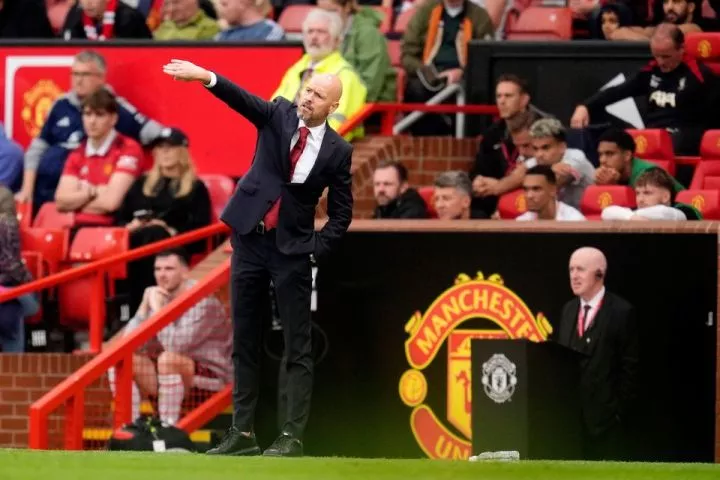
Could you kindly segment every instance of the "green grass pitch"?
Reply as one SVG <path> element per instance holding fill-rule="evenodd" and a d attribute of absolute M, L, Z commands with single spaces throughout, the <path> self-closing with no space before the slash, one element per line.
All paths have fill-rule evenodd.
<path fill-rule="evenodd" d="M 392 479 L 431 480 L 559 480 L 598 479 L 623 480 L 667 480 L 720 479 L 720 465 L 696 464 L 665 464 L 558 462 L 481 463 L 462 461 L 359 459 L 343 458 L 303 458 L 299 459 L 210 457 L 200 454 L 163 453 L 86 452 L 7 450 L 0 450 L 0 479 L 5 480 L 188 480 L 192 479 L 209 480 L 222 479 L 281 480 L 388 480 Z"/>

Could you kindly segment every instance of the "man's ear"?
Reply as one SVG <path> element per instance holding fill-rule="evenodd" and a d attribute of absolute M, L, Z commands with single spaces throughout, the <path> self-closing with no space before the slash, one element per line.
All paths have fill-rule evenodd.
<path fill-rule="evenodd" d="M 331 106 L 329 110 L 329 115 L 333 114 L 337 109 L 339 106 L 339 101 L 335 101 Z"/>

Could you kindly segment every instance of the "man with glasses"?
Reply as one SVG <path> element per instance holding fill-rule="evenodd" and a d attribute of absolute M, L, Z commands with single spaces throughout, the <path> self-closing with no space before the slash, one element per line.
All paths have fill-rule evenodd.
<path fill-rule="evenodd" d="M 52 201 L 68 154 L 77 147 L 86 136 L 83 128 L 81 108 L 83 99 L 103 88 L 111 90 L 106 83 L 106 60 L 99 54 L 93 51 L 82 51 L 75 56 L 71 69 L 71 90 L 56 100 L 51 109 L 40 133 L 31 143 L 25 155 L 22 187 L 15 197 L 20 201 L 32 201 L 35 215 L 43 203 Z M 163 126 L 141 114 L 133 105 L 121 98 L 117 98 L 119 106 L 116 129 L 121 133 L 146 145 L 159 136 Z"/>

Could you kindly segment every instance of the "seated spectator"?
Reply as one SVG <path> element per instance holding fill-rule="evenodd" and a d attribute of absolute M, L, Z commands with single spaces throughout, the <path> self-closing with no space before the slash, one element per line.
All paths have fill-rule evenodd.
<path fill-rule="evenodd" d="M 216 39 L 220 41 L 276 41 L 285 39 L 285 32 L 281 26 L 267 17 L 271 7 L 269 0 L 221 0 L 219 4 L 220 9 L 219 14 L 220 18 L 227 24 L 227 28 L 217 34 Z"/>
<path fill-rule="evenodd" d="M 701 220 L 701 214 L 695 208 L 690 205 L 675 203 L 675 180 L 664 170 L 658 167 L 653 167 L 640 174 L 635 183 L 637 210 L 633 211 L 632 209 L 615 205 L 606 207 L 601 214 L 603 220 Z"/>
<path fill-rule="evenodd" d="M 128 190 L 136 177 L 140 175 L 143 155 L 140 145 L 133 140 L 118 133 L 114 128 L 118 119 L 118 103 L 112 94 L 106 90 L 98 90 L 83 100 L 83 126 L 88 138 L 79 147 L 71 153 L 65 165 L 55 196 L 55 201 L 59 211 L 68 212 L 76 212 L 76 225 L 110 225 L 114 223 L 113 215 L 121 205 Z"/>
<path fill-rule="evenodd" d="M 320 9 L 313 9 L 309 13 L 303 23 L 303 42 L 306 52 L 299 61 L 290 67 L 283 77 L 279 86 L 271 98 L 281 96 L 292 102 L 296 101 L 301 90 L 312 75 L 316 73 L 327 73 L 337 75 L 342 83 L 343 90 L 338 108 L 328 118 L 330 127 L 337 130 L 341 124 L 362 108 L 366 101 L 367 89 L 362 80 L 352 67 L 341 55 L 338 49 L 340 45 L 342 34 L 342 20 L 338 14 Z M 345 140 L 362 137 L 364 133 L 363 127 L 359 127 L 345 136 Z"/>
<path fill-rule="evenodd" d="M 584 128 L 588 126 L 592 115 L 598 114 L 602 115 L 606 106 L 629 97 L 644 96 L 647 100 L 647 109 L 643 117 L 647 128 L 666 128 L 673 138 L 674 150 L 678 155 L 697 155 L 701 138 L 705 130 L 718 126 L 717 111 L 720 104 L 720 80 L 706 65 L 686 55 L 684 48 L 684 33 L 674 25 L 663 24 L 657 28 L 650 42 L 650 47 L 654 60 L 627 81 L 621 84 L 599 91 L 576 108 L 571 120 L 571 127 L 576 128 Z"/>
<path fill-rule="evenodd" d="M 398 162 L 385 162 L 379 164 L 373 173 L 373 182 L 374 196 L 377 204 L 373 218 L 380 219 L 420 219 L 428 217 L 427 208 L 425 202 L 416 189 L 410 187 L 408 183 L 408 173 L 406 167 Z"/>
<path fill-rule="evenodd" d="M 49 21 L 45 0 L 2 0 L 0 3 L 0 38 L 5 39 L 17 39 L 22 38 L 29 39 L 52 38 L 55 36 Z"/>
<path fill-rule="evenodd" d="M 446 86 L 461 82 L 467 62 L 467 45 L 470 40 L 493 38 L 493 26 L 490 18 L 484 9 L 467 0 L 427 0 L 418 6 L 402 38 L 402 66 L 406 70 L 408 78 L 404 101 L 411 103 L 424 103 Z M 450 133 L 452 122 L 449 116 L 426 115 L 411 127 L 412 133 L 416 135 L 441 135 Z"/>
<path fill-rule="evenodd" d="M 17 192 L 20 188 L 22 184 L 23 168 L 23 151 L 21 146 L 11 139 L 7 137 L 3 126 L 0 122 L 0 185 L 4 185 L 12 191 Z"/>
<path fill-rule="evenodd" d="M 392 66 L 388 51 L 387 41 L 384 35 L 380 32 L 379 27 L 383 19 L 383 15 L 370 7 L 359 7 L 356 0 L 318 0 L 318 7 L 338 13 L 343 20 L 343 37 L 340 52 L 344 59 L 352 65 L 367 87 L 367 102 L 394 102 L 396 98 L 396 73 Z"/>
<path fill-rule="evenodd" d="M 177 320 L 167 326 L 133 355 L 133 371 L 135 383 L 133 387 L 133 419 L 138 416 L 141 397 L 157 400 L 160 420 L 174 426 L 180 418 L 183 401 L 194 388 L 206 391 L 219 391 L 231 381 L 231 345 L 232 335 L 230 317 L 218 299 L 212 296 L 208 296 L 183 313 Z M 197 282 L 188 278 L 188 263 L 183 250 L 168 250 L 157 255 L 155 259 L 155 277 L 157 285 L 146 288 L 141 305 L 125 329 L 124 336 L 131 332 L 173 300 L 193 286 Z M 114 387 L 114 371 L 110 376 Z"/>
<path fill-rule="evenodd" d="M 154 38 L 158 40 L 212 40 L 219 33 L 220 29 L 216 20 L 210 18 L 200 6 L 199 0 L 164 0 L 164 7 L 165 19 L 154 32 Z"/>
<path fill-rule="evenodd" d="M 435 188 L 434 199 L 434 207 L 438 214 L 438 218 L 442 220 L 475 219 L 484 219 L 489 218 L 481 213 L 471 211 L 472 184 L 466 172 L 460 171 L 447 171 L 438 175 L 434 183 Z"/>
<path fill-rule="evenodd" d="M 473 182 L 473 190 L 475 195 L 472 204 L 472 210 L 481 210 L 488 216 L 495 212 L 497 205 L 497 196 L 489 195 L 486 191 L 486 184 L 494 183 L 490 180 L 486 183 L 486 179 L 501 179 L 513 171 L 521 155 L 514 141 L 515 135 L 527 146 L 531 147 L 528 134 L 530 125 L 537 119 L 549 116 L 532 105 L 527 83 L 524 79 L 512 74 L 504 74 L 499 77 L 496 86 L 496 104 L 498 108 L 500 119 L 495 122 L 484 132 L 470 175 Z M 514 136 L 511 132 L 511 126 L 516 131 Z M 530 152 L 528 158 L 534 155 Z"/>
<path fill-rule="evenodd" d="M 547 165 L 537 165 L 528 169 L 523 180 L 523 185 L 528 211 L 517 217 L 516 220 L 521 221 L 543 220 L 576 221 L 586 220 L 585 218 L 577 209 L 558 200 L 557 179 L 552 167 Z"/>
<path fill-rule="evenodd" d="M 592 37 L 610 40 L 614 34 L 619 28 L 629 26 L 632 21 L 630 11 L 623 4 L 613 3 L 607 3 L 599 8 L 595 17 L 594 23 L 590 23 Z"/>
<path fill-rule="evenodd" d="M 78 39 L 84 39 L 96 41 L 101 41 L 119 38 L 134 39 L 151 39 L 152 35 L 141 13 L 120 0 L 81 0 L 68 11 L 62 30 L 62 35 L 65 40 Z"/>
<path fill-rule="evenodd" d="M 32 201 L 34 214 L 45 202 L 52 201 L 68 154 L 79 146 L 84 137 L 81 107 L 82 101 L 91 94 L 101 89 L 113 90 L 105 83 L 107 69 L 104 57 L 93 51 L 87 50 L 76 53 L 71 69 L 71 90 L 56 100 L 52 106 L 40 133 L 30 144 L 25 154 L 22 186 L 15 198 L 19 201 Z M 136 140 L 145 145 L 155 139 L 163 128 L 160 124 L 144 115 L 122 97 L 116 97 L 119 106 L 117 131 Z"/>
<path fill-rule="evenodd" d="M 166 128 L 154 143 L 153 149 L 154 165 L 150 171 L 136 180 L 129 189 L 116 216 L 116 224 L 125 226 L 130 232 L 130 248 L 135 248 L 209 225 L 211 221 L 211 200 L 205 184 L 196 176 L 189 150 L 189 142 L 187 136 L 180 130 Z M 129 263 L 128 270 L 130 301 L 131 312 L 138 308 L 145 288 L 153 284 L 153 258 L 143 258 Z M 200 253 L 205 247 L 205 241 L 188 246 L 189 253 Z"/>
<path fill-rule="evenodd" d="M 600 165 L 595 172 L 595 183 L 601 185 L 628 185 L 634 188 L 640 175 L 649 169 L 656 168 L 655 164 L 634 157 L 636 145 L 633 137 L 624 130 L 614 128 L 605 131 L 599 138 L 598 151 Z M 678 181 L 673 179 L 676 193 L 685 189 Z"/>
<path fill-rule="evenodd" d="M 676 25 L 684 34 L 713 29 L 713 25 L 701 17 L 701 0 L 662 0 L 662 5 L 663 17 L 661 21 L 667 23 Z M 640 26 L 628 26 L 619 28 L 612 33 L 609 39 L 614 40 L 626 40 L 646 41 L 652 37 L 657 27 L 653 26 L 642 27 Z"/>
<path fill-rule="evenodd" d="M 32 281 L 31 275 L 23 263 L 21 254 L 19 225 L 16 216 L 15 205 L 12 192 L 4 186 L 0 186 L 0 292 L 13 287 Z M 23 353 L 25 344 L 24 323 L 24 317 L 35 313 L 26 311 L 26 300 L 35 301 L 27 298 L 17 298 L 0 304 L 0 351 L 4 353 Z"/>

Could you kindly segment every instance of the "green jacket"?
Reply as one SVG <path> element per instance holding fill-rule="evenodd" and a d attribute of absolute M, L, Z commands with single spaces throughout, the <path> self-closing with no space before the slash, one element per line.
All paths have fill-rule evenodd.
<path fill-rule="evenodd" d="M 391 63 L 387 48 L 387 41 L 384 35 L 380 32 L 379 27 L 383 19 L 382 14 L 368 7 L 362 7 L 351 17 L 349 30 L 345 36 L 341 48 L 341 54 L 356 70 L 367 87 L 367 102 L 394 102 L 396 98 L 396 73 Z"/>
<path fill-rule="evenodd" d="M 432 14 L 436 8 L 443 9 L 442 0 L 427 0 L 418 9 L 411 19 L 403 36 L 401 45 L 402 53 L 402 64 L 407 73 L 408 77 L 412 77 L 422 65 L 431 64 L 438 45 L 442 38 L 442 22 L 437 21 L 438 16 Z M 465 0 L 464 14 L 470 25 L 471 35 L 467 39 L 462 26 L 456 41 L 460 64 L 464 69 L 467 59 L 467 45 L 470 40 L 475 39 L 493 38 L 494 29 L 491 19 L 485 10 L 472 2 Z"/>
<path fill-rule="evenodd" d="M 158 40 L 213 40 L 220 30 L 217 22 L 205 14 L 202 9 L 186 24 L 180 27 L 174 22 L 170 20 L 164 20 L 154 32 L 154 38 Z"/>

